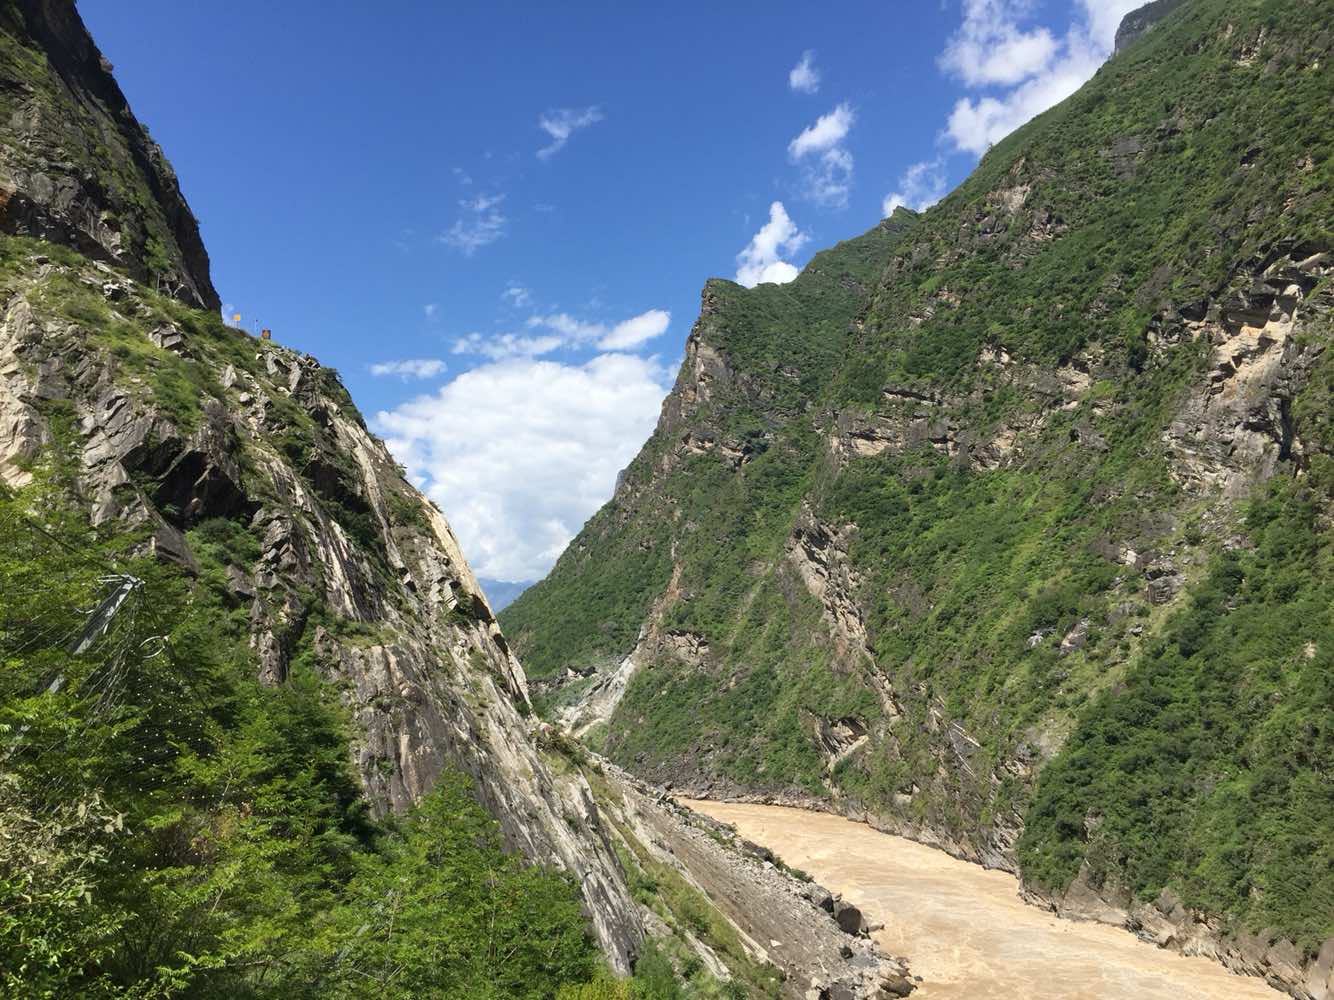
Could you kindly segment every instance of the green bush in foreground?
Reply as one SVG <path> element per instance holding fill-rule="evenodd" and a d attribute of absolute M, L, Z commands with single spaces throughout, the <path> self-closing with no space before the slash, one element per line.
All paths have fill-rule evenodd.
<path fill-rule="evenodd" d="M 156 998 L 551 998 L 563 984 L 592 982 L 602 966 L 570 879 L 503 852 L 496 822 L 474 801 L 467 778 L 448 773 L 415 811 L 385 825 L 370 820 L 352 770 L 343 710 L 309 664 L 278 689 L 259 686 L 242 612 L 229 606 L 207 565 L 196 583 L 151 560 L 125 557 L 134 539 L 99 537 L 67 502 L 64 489 L 46 482 L 20 493 L 0 492 L 0 848 L 0 996 L 25 999 L 79 997 Z M 77 658 L 68 649 L 102 594 L 109 568 L 143 579 L 106 634 Z"/>

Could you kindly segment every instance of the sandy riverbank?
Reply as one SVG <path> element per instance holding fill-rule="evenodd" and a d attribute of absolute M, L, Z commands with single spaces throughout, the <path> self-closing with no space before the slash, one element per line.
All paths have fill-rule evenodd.
<path fill-rule="evenodd" d="M 737 827 L 742 836 L 772 849 L 787 863 L 805 870 L 821 884 L 862 907 L 871 922 L 886 925 L 875 936 L 888 952 L 908 958 L 912 973 L 924 979 L 914 997 L 929 1000 L 1126 1000 L 1279 1000 L 1284 996 L 1258 979 L 1233 975 L 1209 959 L 1186 957 L 1147 945 L 1122 929 L 1061 920 L 1018 899 L 1016 878 L 1005 873 L 987 870 L 925 846 L 840 817 L 780 806 L 684 801 L 685 805 Z"/>

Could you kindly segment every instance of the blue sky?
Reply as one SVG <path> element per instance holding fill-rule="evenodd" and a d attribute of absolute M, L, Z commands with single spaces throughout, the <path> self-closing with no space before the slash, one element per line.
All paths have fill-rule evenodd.
<path fill-rule="evenodd" d="M 833 12 L 803 4 L 441 3 L 266 2 L 182 3 L 165 0 L 80 0 L 79 8 L 134 107 L 172 161 L 201 224 L 219 293 L 248 327 L 269 326 L 279 340 L 339 369 L 370 422 L 449 517 L 480 577 L 516 581 L 540 578 L 585 519 L 610 495 L 615 477 L 649 434 L 680 359 L 706 277 L 788 281 L 815 250 L 871 228 L 893 202 L 923 208 L 962 180 L 989 143 L 1074 90 L 1105 59 L 1117 21 L 1139 0 L 963 0 L 845 4 Z"/>

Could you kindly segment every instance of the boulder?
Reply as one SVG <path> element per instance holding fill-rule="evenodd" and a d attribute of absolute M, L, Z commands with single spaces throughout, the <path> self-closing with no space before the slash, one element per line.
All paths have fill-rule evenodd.
<path fill-rule="evenodd" d="M 859 908 L 840 899 L 835 901 L 833 913 L 835 921 L 845 933 L 856 936 L 862 934 L 865 928 L 865 919 Z"/>
<path fill-rule="evenodd" d="M 819 908 L 832 914 L 834 909 L 834 900 L 832 894 L 825 888 L 815 883 L 807 883 L 803 888 L 801 894 Z"/>

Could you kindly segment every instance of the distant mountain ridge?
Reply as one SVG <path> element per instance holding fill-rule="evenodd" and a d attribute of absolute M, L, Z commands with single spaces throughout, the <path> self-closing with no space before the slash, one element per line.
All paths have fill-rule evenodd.
<path fill-rule="evenodd" d="M 513 582 L 487 579 L 483 578 L 480 582 L 487 595 L 488 601 L 492 607 L 498 613 L 520 596 L 534 581 Z"/>

